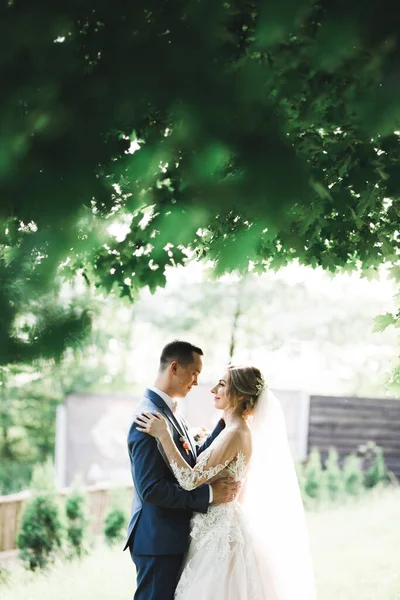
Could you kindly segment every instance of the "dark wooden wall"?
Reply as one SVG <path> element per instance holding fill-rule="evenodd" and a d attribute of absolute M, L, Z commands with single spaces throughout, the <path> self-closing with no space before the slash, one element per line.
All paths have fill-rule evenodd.
<path fill-rule="evenodd" d="M 383 448 L 387 466 L 396 476 L 400 477 L 400 400 L 310 396 L 310 415 L 308 437 L 308 449 L 318 446 L 324 458 L 330 447 L 334 446 L 342 457 L 356 450 L 360 444 L 370 441 L 374 441 Z"/>

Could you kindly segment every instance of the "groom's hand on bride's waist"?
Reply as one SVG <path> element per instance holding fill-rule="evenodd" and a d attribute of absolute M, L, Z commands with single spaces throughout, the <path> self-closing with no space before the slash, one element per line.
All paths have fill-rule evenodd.
<path fill-rule="evenodd" d="M 212 483 L 213 497 L 213 504 L 221 504 L 231 502 L 235 499 L 240 492 L 241 488 L 241 482 L 235 482 L 232 477 L 223 477 Z"/>

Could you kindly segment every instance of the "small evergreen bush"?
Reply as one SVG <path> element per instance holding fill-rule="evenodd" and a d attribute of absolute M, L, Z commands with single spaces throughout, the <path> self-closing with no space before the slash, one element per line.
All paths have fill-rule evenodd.
<path fill-rule="evenodd" d="M 324 486 L 326 490 L 327 497 L 331 500 L 336 500 L 344 493 L 343 474 L 338 462 L 339 458 L 337 450 L 334 448 L 330 448 L 327 459 L 325 463 L 324 482 Z"/>
<path fill-rule="evenodd" d="M 104 532 L 106 541 L 110 546 L 115 544 L 119 542 L 123 537 L 123 532 L 125 528 L 127 522 L 127 518 L 125 512 L 121 509 L 116 507 L 111 509 L 106 516 L 104 526 Z"/>
<path fill-rule="evenodd" d="M 304 488 L 305 494 L 310 498 L 316 500 L 321 498 L 323 490 L 323 471 L 319 449 L 313 448 L 311 452 L 306 466 L 304 472 L 305 479 Z"/>
<path fill-rule="evenodd" d="M 63 529 L 60 517 L 60 512 L 54 488 L 54 473 L 51 463 L 35 467 L 33 474 L 31 487 L 34 495 L 26 504 L 17 541 L 21 559 L 29 569 L 45 568 L 53 559 L 56 552 L 62 545 Z"/>
<path fill-rule="evenodd" d="M 359 447 L 359 453 L 364 457 L 364 467 L 365 471 L 364 478 L 364 484 L 367 489 L 370 489 L 387 480 L 388 475 L 383 452 L 382 448 L 377 445 L 372 441 L 367 444 Z"/>
<path fill-rule="evenodd" d="M 59 509 L 55 497 L 49 492 L 44 492 L 34 496 L 27 504 L 23 517 L 20 531 L 18 537 L 18 547 L 20 551 L 20 556 L 23 562 L 32 570 L 39 568 L 45 568 L 52 560 L 56 551 L 61 547 L 62 539 L 62 526 L 59 514 Z"/>
<path fill-rule="evenodd" d="M 77 557 L 80 558 L 85 553 L 84 544 L 87 532 L 87 522 L 85 514 L 85 508 L 86 500 L 84 494 L 77 489 L 75 489 L 67 499 L 65 505 L 66 521 L 67 519 L 66 533 L 67 541 L 69 548 L 69 558 Z"/>
<path fill-rule="evenodd" d="M 352 496 L 358 496 L 362 492 L 363 488 L 363 481 L 364 477 L 361 465 L 360 459 L 353 453 L 345 458 L 343 466 L 343 476 L 344 486 L 346 493 Z"/>

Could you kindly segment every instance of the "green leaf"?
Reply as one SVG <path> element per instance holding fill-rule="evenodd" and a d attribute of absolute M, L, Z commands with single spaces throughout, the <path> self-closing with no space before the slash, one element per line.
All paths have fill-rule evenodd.
<path fill-rule="evenodd" d="M 380 333 L 384 331 L 388 326 L 396 324 L 396 320 L 394 316 L 390 313 L 386 313 L 375 317 L 374 322 L 375 324 L 373 328 L 373 332 L 378 333 Z"/>
<path fill-rule="evenodd" d="M 389 272 L 390 273 L 390 277 L 394 279 L 396 282 L 400 282 L 400 265 L 395 265 L 397 266 L 392 267 Z"/>

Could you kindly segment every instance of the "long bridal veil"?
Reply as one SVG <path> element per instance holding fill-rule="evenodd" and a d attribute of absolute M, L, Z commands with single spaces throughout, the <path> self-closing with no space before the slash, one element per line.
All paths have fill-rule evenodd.
<path fill-rule="evenodd" d="M 273 393 L 265 389 L 258 400 L 251 424 L 253 444 L 252 456 L 244 490 L 242 506 L 256 552 L 257 563 L 263 586 L 265 600 L 315 600 L 316 596 L 314 575 L 302 499 L 288 441 L 284 415 L 279 401 Z"/>

